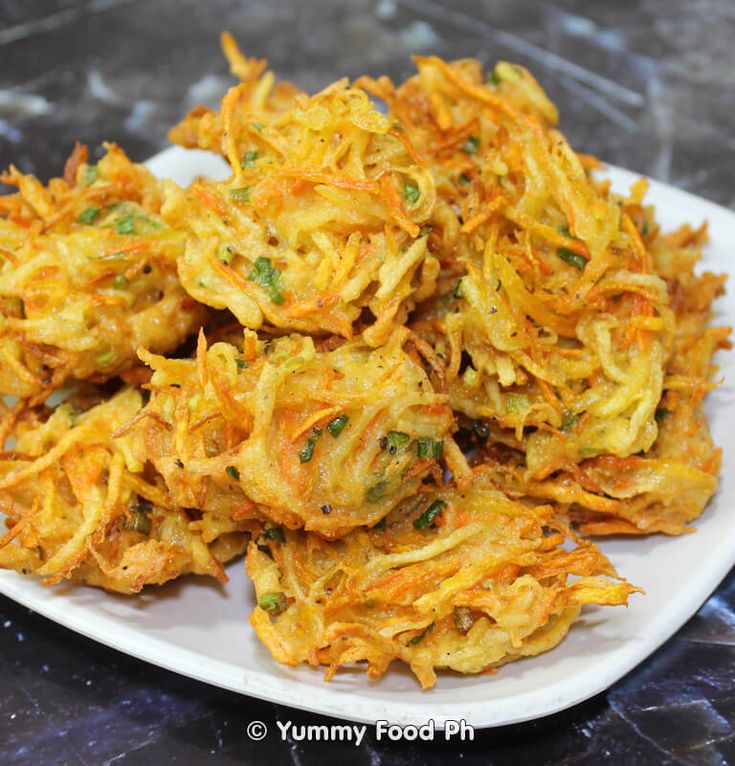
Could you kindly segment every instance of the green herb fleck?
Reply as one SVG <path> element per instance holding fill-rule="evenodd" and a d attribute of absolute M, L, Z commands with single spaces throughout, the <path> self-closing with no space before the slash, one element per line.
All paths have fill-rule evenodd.
<path fill-rule="evenodd" d="M 392 455 L 405 448 L 410 443 L 410 437 L 408 433 L 397 431 L 390 431 L 384 438 L 382 445 L 383 449 L 387 451 Z"/>
<path fill-rule="evenodd" d="M 135 224 L 132 215 L 126 215 L 115 220 L 115 227 L 116 233 L 120 235 L 130 235 L 135 233 Z"/>
<path fill-rule="evenodd" d="M 434 623 L 430 623 L 422 632 L 415 636 L 410 639 L 407 644 L 409 646 L 414 646 L 418 644 L 432 631 L 434 627 Z"/>
<path fill-rule="evenodd" d="M 473 135 L 466 137 L 461 146 L 461 150 L 466 153 L 473 155 L 477 153 L 479 149 L 481 142 L 480 137 Z"/>
<path fill-rule="evenodd" d="M 460 633 L 465 634 L 471 629 L 474 623 L 474 619 L 472 615 L 472 611 L 470 607 L 462 606 L 455 606 L 453 612 L 453 617 L 455 626 Z"/>
<path fill-rule="evenodd" d="M 233 199 L 238 202 L 249 202 L 250 198 L 250 193 L 252 186 L 246 186 L 229 190 L 229 196 Z"/>
<path fill-rule="evenodd" d="M 412 183 L 406 183 L 404 186 L 404 197 L 409 204 L 413 206 L 417 204 L 420 197 L 420 192 L 419 188 L 416 184 Z"/>
<path fill-rule="evenodd" d="M 561 428 L 562 428 L 562 431 L 568 431 L 572 429 L 576 426 L 580 419 L 581 415 L 577 413 L 570 413 L 565 413 Z"/>
<path fill-rule="evenodd" d="M 82 175 L 82 179 L 85 186 L 90 186 L 98 179 L 99 175 L 99 168 L 95 165 L 85 165 Z"/>
<path fill-rule="evenodd" d="M 443 440 L 439 440 L 431 438 L 417 439 L 417 449 L 419 458 L 426 459 L 440 459 L 443 455 Z"/>
<path fill-rule="evenodd" d="M 253 267 L 247 278 L 268 289 L 271 301 L 279 305 L 284 303 L 284 287 L 280 278 L 281 274 L 280 270 L 273 267 L 271 261 L 268 257 L 262 256 L 256 259 Z"/>
<path fill-rule="evenodd" d="M 462 173 L 459 177 L 459 181 L 460 185 L 465 186 L 469 185 L 472 181 L 472 180 L 471 176 L 465 173 Z"/>
<path fill-rule="evenodd" d="M 99 365 L 106 366 L 115 359 L 115 353 L 112 349 L 105 352 L 96 356 L 95 360 Z"/>
<path fill-rule="evenodd" d="M 261 537 L 267 540 L 275 541 L 280 542 L 285 542 L 285 536 L 283 528 L 280 526 L 272 526 L 265 529 L 262 534 Z"/>
<path fill-rule="evenodd" d="M 244 369 L 248 367 L 248 363 L 244 360 L 239 358 L 235 358 L 235 363 L 238 369 Z"/>
<path fill-rule="evenodd" d="M 260 596 L 259 603 L 260 608 L 269 613 L 274 614 L 282 613 L 286 608 L 287 604 L 285 594 L 282 592 L 267 592 Z"/>
<path fill-rule="evenodd" d="M 258 151 L 254 149 L 250 149 L 244 153 L 241 163 L 241 166 L 243 169 L 248 168 L 253 166 L 259 155 Z"/>
<path fill-rule="evenodd" d="M 378 503 L 383 497 L 389 485 L 388 481 L 383 478 L 367 489 L 365 496 L 366 501 L 370 504 Z"/>
<path fill-rule="evenodd" d="M 661 423 L 665 418 L 671 414 L 671 410 L 665 407 L 661 407 L 656 410 L 655 414 L 655 418 L 658 423 Z"/>
<path fill-rule="evenodd" d="M 650 225 L 648 220 L 644 218 L 642 225 L 641 232 L 646 237 L 649 233 L 650 229 Z"/>
<path fill-rule="evenodd" d="M 461 291 L 462 283 L 462 278 L 459 278 L 455 286 L 454 290 L 452 294 L 453 298 L 458 299 L 462 299 L 462 289 Z"/>
<path fill-rule="evenodd" d="M 586 263 L 586 259 L 579 254 L 565 247 L 562 247 L 557 250 L 557 256 L 562 260 L 580 270 L 584 270 Z"/>
<path fill-rule="evenodd" d="M 302 448 L 299 452 L 299 458 L 301 463 L 307 463 L 312 459 L 316 443 L 322 433 L 321 428 L 313 428 L 309 437 Z"/>
<path fill-rule="evenodd" d="M 218 256 L 219 260 L 223 263 L 229 265 L 234 257 L 234 253 L 232 248 L 228 245 L 222 245 L 219 249 Z"/>
<path fill-rule="evenodd" d="M 77 219 L 78 222 L 87 225 L 93 225 L 99 216 L 101 211 L 99 207 L 91 206 L 82 211 L 79 215 Z"/>
<path fill-rule="evenodd" d="M 509 393 L 506 398 L 506 404 L 509 412 L 517 412 L 515 413 L 524 412 L 530 405 L 529 397 L 523 394 Z"/>
<path fill-rule="evenodd" d="M 114 277 L 113 282 L 113 287 L 120 289 L 126 285 L 128 281 L 126 277 L 121 274 L 119 274 Z"/>
<path fill-rule="evenodd" d="M 331 420 L 327 425 L 327 429 L 331 435 L 335 438 L 339 437 L 350 419 L 347 415 L 340 415 Z"/>
<path fill-rule="evenodd" d="M 496 69 L 492 69 L 494 70 L 488 74 L 487 79 L 489 83 L 496 86 L 501 83 L 501 78 Z"/>
<path fill-rule="evenodd" d="M 431 527 L 436 519 L 443 511 L 447 505 L 446 501 L 439 499 L 433 501 L 423 513 L 413 522 L 413 526 L 417 529 L 425 530 Z"/>
<path fill-rule="evenodd" d="M 258 122 L 252 122 L 251 125 L 252 128 L 259 132 L 261 132 L 264 128 L 265 127 L 262 123 Z"/>
<path fill-rule="evenodd" d="M 152 522 L 145 511 L 141 510 L 137 510 L 133 512 L 133 521 L 132 526 L 135 531 L 145 534 L 149 534 L 152 528 Z"/>
<path fill-rule="evenodd" d="M 421 237 L 428 236 L 430 235 L 434 227 L 430 224 L 424 224 L 420 227 L 420 231 L 419 234 Z"/>
<path fill-rule="evenodd" d="M 226 474 L 235 481 L 239 481 L 240 477 L 240 473 L 237 467 L 231 465 L 226 467 Z"/>

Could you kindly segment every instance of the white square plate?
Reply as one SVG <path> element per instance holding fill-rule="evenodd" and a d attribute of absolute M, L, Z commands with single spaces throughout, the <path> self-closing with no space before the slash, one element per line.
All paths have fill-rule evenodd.
<path fill-rule="evenodd" d="M 646 596 L 633 595 L 629 608 L 589 608 L 561 646 L 544 655 L 508 664 L 494 676 L 440 675 L 436 688 L 422 693 L 414 679 L 395 663 L 382 679 L 370 684 L 361 670 L 342 670 L 330 684 L 323 681 L 321 670 L 304 667 L 293 669 L 278 665 L 257 640 L 247 621 L 254 597 L 239 562 L 229 567 L 230 582 L 224 587 L 190 577 L 132 598 L 109 595 L 94 589 L 65 585 L 49 588 L 11 572 L 0 572 L 0 592 L 33 610 L 81 634 L 159 666 L 240 693 L 313 712 L 364 722 L 383 719 L 400 724 L 463 719 L 477 727 L 494 726 L 536 718 L 569 707 L 607 688 L 652 653 L 698 609 L 735 562 L 735 429 L 726 422 L 735 394 L 735 353 L 719 357 L 727 383 L 709 397 L 707 406 L 717 443 L 725 449 L 719 493 L 698 522 L 696 535 L 602 541 L 602 546 L 622 575 L 646 590 Z M 652 182 L 648 200 L 656 205 L 658 219 L 667 230 L 687 221 L 697 224 L 708 219 L 712 241 L 705 251 L 704 267 L 716 271 L 729 270 L 735 250 L 735 214 L 719 206 L 663 184 Z M 195 175 L 223 176 L 223 163 L 212 155 L 173 148 L 156 155 L 148 164 L 158 174 L 188 185 Z M 735 324 L 735 287 L 732 292 L 717 303 L 716 323 Z M 616 190 L 626 191 L 638 175 L 612 167 L 608 170 Z"/>

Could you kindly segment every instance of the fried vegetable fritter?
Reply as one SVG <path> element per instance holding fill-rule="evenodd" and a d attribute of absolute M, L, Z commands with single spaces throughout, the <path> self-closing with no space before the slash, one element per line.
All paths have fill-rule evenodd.
<path fill-rule="evenodd" d="M 304 526 L 328 536 L 339 536 L 355 526 L 377 523 L 402 499 L 416 493 L 424 478 L 431 474 L 441 483 L 443 465 L 449 465 L 460 480 L 468 475 L 467 463 L 451 436 L 455 426 L 447 395 L 434 390 L 407 329 L 398 330 L 383 347 L 374 350 L 358 342 L 342 343 L 335 348 L 320 350 L 309 336 L 292 335 L 266 342 L 246 330 L 241 348 L 227 343 L 216 343 L 208 349 L 202 335 L 196 360 L 171 360 L 145 353 L 142 358 L 153 368 L 150 401 L 129 429 L 138 461 L 150 461 L 165 479 L 175 501 L 186 507 L 229 509 L 236 519 L 251 513 L 255 504 L 265 516 L 291 527 Z"/>
<path fill-rule="evenodd" d="M 424 689 L 435 685 L 437 669 L 448 668 L 467 674 L 486 672 L 502 664 L 551 649 L 561 641 L 585 604 L 623 605 L 635 589 L 625 582 L 617 582 L 614 568 L 594 544 L 577 540 L 570 551 L 561 546 L 572 538 L 568 530 L 555 520 L 551 506 L 528 507 L 511 501 L 494 488 L 480 470 L 467 493 L 448 488 L 424 492 L 405 501 L 378 528 L 356 530 L 337 541 L 327 541 L 316 534 L 268 526 L 248 545 L 246 567 L 256 589 L 257 605 L 251 615 L 251 624 L 277 661 L 287 664 L 326 665 L 328 679 L 341 666 L 365 661 L 370 678 L 381 676 L 395 658 L 409 665 Z"/>
<path fill-rule="evenodd" d="M 233 171 L 228 181 L 197 180 L 188 191 L 169 184 L 163 215 L 171 226 L 188 232 L 187 246 L 178 266 L 182 283 L 194 298 L 214 308 L 229 309 L 245 328 L 258 329 L 268 323 L 282 329 L 318 335 L 336 334 L 348 339 L 360 334 L 371 347 L 383 344 L 395 327 L 404 323 L 415 304 L 433 294 L 440 262 L 427 251 L 427 237 L 422 225 L 431 213 L 435 198 L 434 181 L 394 122 L 379 113 L 364 92 L 341 80 L 313 97 L 296 96 L 291 107 L 261 120 L 252 103 L 240 113 L 240 94 L 249 84 L 235 86 L 222 103 L 224 153 Z"/>
<path fill-rule="evenodd" d="M 133 164 L 117 146 L 108 144 L 106 154 L 96 165 L 88 164 L 86 148 L 78 146 L 68 164 L 64 179 L 55 178 L 45 187 L 35 178 L 12 167 L 0 180 L 17 187 L 19 193 L 0 197 L 0 393 L 28 397 L 56 387 L 69 378 L 102 381 L 125 372 L 137 362 L 136 351 L 141 345 L 159 352 L 170 352 L 201 325 L 206 310 L 183 290 L 177 276 L 177 260 L 183 251 L 185 236 L 164 223 L 159 214 L 162 202 L 162 185 L 145 167 Z"/>
<path fill-rule="evenodd" d="M 111 439 L 112 431 L 136 416 L 142 406 L 141 392 L 129 386 L 105 401 L 88 395 L 71 396 L 53 409 L 42 407 L 25 409 L 19 416 L 13 432 L 17 443 L 0 459 L 0 509 L 6 515 L 9 530 L 0 540 L 0 567 L 42 577 L 48 585 L 67 579 L 122 593 L 137 593 L 145 585 L 162 583 L 187 573 L 212 576 L 223 582 L 227 580 L 222 564 L 244 550 L 246 526 L 220 522 L 216 537 L 203 531 L 201 523 L 170 502 L 160 477 L 152 473 L 131 472 L 130 439 Z"/>

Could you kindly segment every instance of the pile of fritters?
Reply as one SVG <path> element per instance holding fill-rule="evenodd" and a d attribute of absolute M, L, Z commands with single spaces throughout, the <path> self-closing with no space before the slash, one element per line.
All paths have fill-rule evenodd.
<path fill-rule="evenodd" d="M 586 535 L 684 533 L 715 491 L 720 460 L 703 413 L 702 398 L 714 385 L 713 353 L 729 346 L 729 328 L 709 328 L 712 302 L 723 290 L 724 276 L 693 273 L 706 239 L 706 228 L 661 234 L 641 180 L 622 198 L 593 176 L 597 160 L 574 152 L 556 127 L 557 111 L 526 69 L 502 62 L 486 75 L 478 62 L 417 58 L 418 73 L 397 87 L 387 78 L 339 81 L 312 97 L 276 80 L 260 60 L 245 58 L 226 33 L 222 45 L 238 80 L 216 112 L 197 107 L 170 134 L 176 144 L 218 152 L 231 164 L 225 181 L 198 179 L 187 189 L 155 178 L 112 145 L 97 164 L 77 145 L 64 172 L 47 187 L 12 168 L 1 178 L 19 191 L 0 199 L 0 390 L 10 399 L 1 426 L 6 449 L 0 461 L 0 504 L 9 530 L 0 540 L 0 565 L 54 583 L 67 579 L 129 594 L 191 572 L 226 580 L 223 563 L 246 550 L 246 570 L 257 591 L 251 624 L 277 661 L 326 665 L 329 677 L 342 665 L 363 661 L 373 678 L 397 658 L 409 665 L 424 688 L 435 684 L 437 668 L 476 674 L 556 646 L 585 604 L 622 605 L 634 590 Z"/>

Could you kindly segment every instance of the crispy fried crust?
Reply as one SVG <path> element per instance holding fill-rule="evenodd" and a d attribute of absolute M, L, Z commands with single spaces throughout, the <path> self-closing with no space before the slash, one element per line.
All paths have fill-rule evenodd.
<path fill-rule="evenodd" d="M 594 544 L 577 540 L 570 551 L 561 547 L 571 532 L 555 521 L 550 506 L 531 508 L 508 500 L 479 473 L 466 493 L 447 488 L 408 499 L 387 518 L 384 527 L 356 531 L 332 543 L 312 533 L 267 529 L 248 546 L 246 568 L 255 586 L 258 604 L 250 616 L 251 623 L 276 660 L 289 665 L 304 663 L 326 665 L 328 678 L 341 666 L 365 661 L 370 678 L 380 677 L 395 658 L 409 665 L 424 689 L 434 685 L 438 668 L 449 668 L 465 674 L 484 672 L 512 660 L 549 650 L 561 641 L 584 604 L 624 605 L 635 588 L 616 580 L 615 570 Z M 446 503 L 432 523 L 427 523 L 427 513 L 438 502 Z"/>
<path fill-rule="evenodd" d="M 205 309 L 183 291 L 175 271 L 186 237 L 161 221 L 162 187 L 146 168 L 132 163 L 116 145 L 107 145 L 107 154 L 95 165 L 89 165 L 85 148 L 77 148 L 67 164 L 65 179 L 53 179 L 46 188 L 35 178 L 12 167 L 0 180 L 18 188 L 18 193 L 0 198 L 0 393 L 29 397 L 58 386 L 67 378 L 103 380 L 121 374 L 137 363 L 136 351 L 140 344 L 159 352 L 171 352 L 204 321 Z"/>
<path fill-rule="evenodd" d="M 146 584 L 160 584 L 189 572 L 227 580 L 221 564 L 244 550 L 246 525 L 219 522 L 216 533 L 171 503 L 160 478 L 155 473 L 131 470 L 130 440 L 110 438 L 112 430 L 133 418 L 143 405 L 140 392 L 133 388 L 125 388 L 105 402 L 96 395 L 80 393 L 51 410 L 41 407 L 25 410 L 17 419 L 15 430 L 16 445 L 0 461 L 1 508 L 10 530 L 0 539 L 0 567 L 41 577 L 47 585 L 69 579 L 122 593 L 137 593 Z"/>
<path fill-rule="evenodd" d="M 290 527 L 306 526 L 332 538 L 360 525 L 377 523 L 402 499 L 416 493 L 429 473 L 441 480 L 441 466 L 449 464 L 460 479 L 469 472 L 466 462 L 451 437 L 454 423 L 447 396 L 434 390 L 408 331 L 403 328 L 376 351 L 358 342 L 343 343 L 332 349 L 319 351 L 310 337 L 294 335 L 264 343 L 247 330 L 239 347 L 221 341 L 208 348 L 202 335 L 197 360 L 171 360 L 144 354 L 153 371 L 150 402 L 129 429 L 137 459 L 152 462 L 164 477 L 175 500 L 182 505 L 208 509 L 212 505 L 228 508 L 237 519 L 252 512 L 257 503 L 260 512 Z"/>
<path fill-rule="evenodd" d="M 404 323 L 415 304 L 433 293 L 440 261 L 427 250 L 427 236 L 421 227 L 431 213 L 436 195 L 432 177 L 406 139 L 372 104 L 366 92 L 340 81 L 312 97 L 297 95 L 287 108 L 272 109 L 267 98 L 255 98 L 250 78 L 233 88 L 224 99 L 216 125 L 198 124 L 198 144 L 219 147 L 231 166 L 232 176 L 225 181 L 197 180 L 188 191 L 169 185 L 163 215 L 170 224 L 190 234 L 179 267 L 182 282 L 192 296 L 211 307 L 231 310 L 243 326 L 257 330 L 267 323 L 282 329 L 319 335 L 336 334 L 349 339 L 359 334 L 370 346 L 382 345 L 396 326 Z"/>

